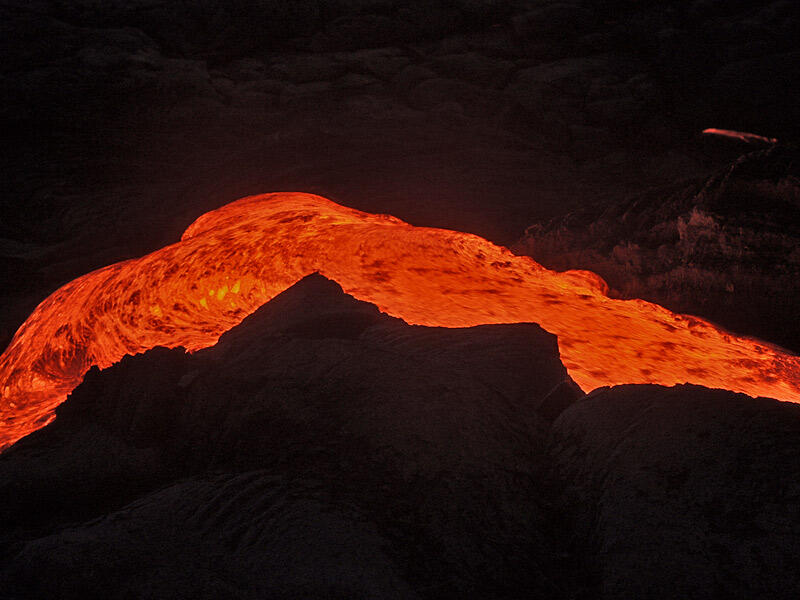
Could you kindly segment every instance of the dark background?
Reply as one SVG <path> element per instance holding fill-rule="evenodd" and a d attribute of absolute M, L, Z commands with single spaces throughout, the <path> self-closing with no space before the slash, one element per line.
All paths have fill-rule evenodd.
<path fill-rule="evenodd" d="M 243 195 L 282 190 L 314 191 L 347 205 L 373 212 L 388 212 L 412 223 L 472 231 L 504 245 L 515 244 L 529 225 L 584 207 L 607 206 L 641 194 L 656 205 L 689 182 L 702 182 L 749 148 L 702 139 L 699 132 L 706 127 L 739 129 L 785 140 L 796 140 L 799 120 L 796 85 L 800 63 L 796 37 L 800 8 L 793 1 L 579 2 L 472 0 L 394 0 L 70 1 L 4 2 L 0 3 L 0 126 L 4 140 L 0 200 L 0 343 L 4 345 L 31 309 L 57 286 L 89 270 L 172 243 L 195 217 Z"/>

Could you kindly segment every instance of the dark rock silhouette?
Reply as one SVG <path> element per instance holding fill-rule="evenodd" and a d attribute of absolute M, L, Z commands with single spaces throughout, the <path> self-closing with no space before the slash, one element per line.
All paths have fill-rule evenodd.
<path fill-rule="evenodd" d="M 800 576 L 793 565 L 800 542 L 798 485 L 800 481 L 800 405 L 688 385 L 671 387 L 628 385 L 597 391 L 564 412 L 554 424 L 552 452 L 557 470 L 564 481 L 564 507 L 572 506 L 577 540 L 591 541 L 583 551 L 591 555 L 599 584 L 598 597 L 609 598 L 794 598 L 800 589 Z"/>
<path fill-rule="evenodd" d="M 73 598 L 183 595 L 197 597 L 446 597 L 477 593 L 486 597 L 503 597 L 512 590 L 526 590 L 535 596 L 559 596 L 562 584 L 555 579 L 557 524 L 541 485 L 548 422 L 580 394 L 558 359 L 555 337 L 530 324 L 451 329 L 412 327 L 344 294 L 337 284 L 313 275 L 271 301 L 221 338 L 218 345 L 192 355 L 160 348 L 125 360 L 103 372 L 93 370 L 58 410 L 55 422 L 16 444 L 0 457 L 4 551 L 8 560 L 0 591 L 31 598 L 44 593 Z"/>
<path fill-rule="evenodd" d="M 547 222 L 532 225 L 514 249 L 558 270 L 583 268 L 596 272 L 607 281 L 616 297 L 643 298 L 679 312 L 702 316 L 740 334 L 753 335 L 800 353 L 800 322 L 797 318 L 800 294 L 800 153 L 792 144 L 780 144 L 774 147 L 748 152 L 706 180 L 679 186 L 655 203 L 649 193 L 605 206 L 585 207 Z"/>
<path fill-rule="evenodd" d="M 555 338 L 532 323 L 451 329 L 410 326 L 344 294 L 338 285 L 314 274 L 281 294 L 221 337 L 217 345 L 188 356 L 182 349 L 157 348 L 101 371 L 93 369 L 57 412 L 56 420 L 0 454 L 0 596 L 79 598 L 181 597 L 204 598 L 548 598 L 797 597 L 800 580 L 792 567 L 799 543 L 800 406 L 693 386 L 624 386 L 599 390 L 582 398 L 560 363 Z"/>

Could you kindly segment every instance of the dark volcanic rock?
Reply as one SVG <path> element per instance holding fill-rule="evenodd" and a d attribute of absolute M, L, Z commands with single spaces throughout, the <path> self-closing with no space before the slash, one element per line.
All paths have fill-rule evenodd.
<path fill-rule="evenodd" d="M 607 206 L 586 207 L 546 223 L 530 226 L 525 237 L 517 244 L 515 249 L 554 269 L 589 269 L 604 277 L 617 297 L 648 299 L 676 311 L 705 317 L 741 334 L 752 335 L 800 352 L 800 208 L 800 154 L 793 145 L 778 146 L 746 154 L 705 182 L 695 182 L 660 192 L 664 197 L 657 201 L 658 190 Z"/>
<path fill-rule="evenodd" d="M 220 598 L 224 599 L 303 598 L 419 598 L 403 578 L 399 563 L 385 551 L 391 543 L 358 507 L 335 504 L 320 496 L 321 479 L 313 477 L 287 480 L 268 471 L 253 471 L 245 473 L 209 475 L 187 479 L 144 497 L 121 510 L 80 526 L 73 526 L 27 543 L 12 564 L 13 579 L 27 590 L 16 597 L 101 598 Z"/>
<path fill-rule="evenodd" d="M 532 324 L 498 325 L 459 329 L 412 327 L 344 294 L 338 285 L 315 274 L 281 294 L 222 337 L 217 345 L 192 355 L 159 347 L 102 371 L 92 370 L 58 410 L 56 421 L 0 454 L 0 596 L 79 598 L 181 597 L 202 598 L 546 598 L 797 597 L 800 586 L 793 564 L 800 541 L 800 406 L 695 386 L 625 386 L 599 390 L 582 399 L 560 362 L 554 337 Z"/>
<path fill-rule="evenodd" d="M 599 390 L 562 413 L 553 428 L 553 452 L 556 468 L 565 481 L 564 502 L 574 510 L 577 539 L 593 541 L 582 550 L 593 557 L 599 597 L 610 599 L 647 598 L 796 598 L 800 592 L 800 577 L 795 565 L 800 539 L 800 405 L 693 386 L 628 386 Z"/>
<path fill-rule="evenodd" d="M 152 596 L 231 597 L 445 597 L 476 593 L 484 597 L 505 597 L 510 593 L 556 598 L 565 591 L 554 576 L 557 526 L 540 485 L 548 423 L 579 394 L 559 361 L 555 338 L 531 323 L 456 329 L 411 327 L 343 294 L 339 286 L 314 275 L 273 300 L 222 337 L 216 346 L 189 356 L 181 350 L 155 349 L 102 371 L 93 370 L 58 410 L 56 422 L 16 444 L 0 457 L 2 551 L 9 560 L 0 580 L 0 595 L 15 592 L 22 598 L 54 595 L 67 598 Z"/>

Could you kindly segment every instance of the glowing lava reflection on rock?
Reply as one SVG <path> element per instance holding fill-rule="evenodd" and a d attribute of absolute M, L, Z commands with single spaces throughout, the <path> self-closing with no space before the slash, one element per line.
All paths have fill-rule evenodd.
<path fill-rule="evenodd" d="M 191 351 L 214 345 L 220 335 L 277 294 L 314 271 L 338 282 L 348 293 L 410 323 L 430 326 L 463 327 L 489 323 L 535 322 L 557 335 L 562 361 L 582 389 L 625 383 L 654 383 L 666 385 L 687 382 L 800 402 L 800 359 L 754 340 L 732 336 L 697 318 L 677 314 L 643 300 L 610 300 L 600 277 L 585 271 L 554 272 L 472 234 L 409 225 L 391 216 L 366 214 L 307 193 L 277 193 L 244 198 L 202 216 L 189 227 L 180 241 L 141 258 L 110 265 L 69 282 L 44 300 L 21 326 L 0 361 L 0 449 L 52 420 L 54 409 L 79 382 L 91 365 L 106 367 L 124 357 L 156 346 L 185 347 Z"/>

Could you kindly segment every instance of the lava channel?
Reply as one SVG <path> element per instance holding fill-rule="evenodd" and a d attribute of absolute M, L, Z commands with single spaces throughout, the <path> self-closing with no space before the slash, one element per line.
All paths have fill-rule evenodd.
<path fill-rule="evenodd" d="M 243 198 L 199 217 L 186 231 L 180 241 L 140 258 L 112 264 L 71 281 L 46 298 L 25 321 L 0 359 L 0 449 L 53 420 L 54 408 L 77 386 L 90 366 L 107 367 L 124 357 L 158 346 L 183 347 L 192 352 L 215 344 L 220 336 L 267 301 L 313 271 L 338 282 L 346 292 L 414 325 L 456 327 L 493 323 L 535 322 L 557 335 L 561 358 L 570 375 L 584 390 L 625 383 L 677 384 L 686 382 L 800 403 L 800 359 L 762 342 L 729 334 L 703 320 L 675 313 L 646 301 L 609 299 L 604 281 L 587 271 L 554 272 L 475 235 L 408 224 L 392 216 L 370 214 L 344 207 L 318 196 L 300 193 L 276 193 Z"/>

